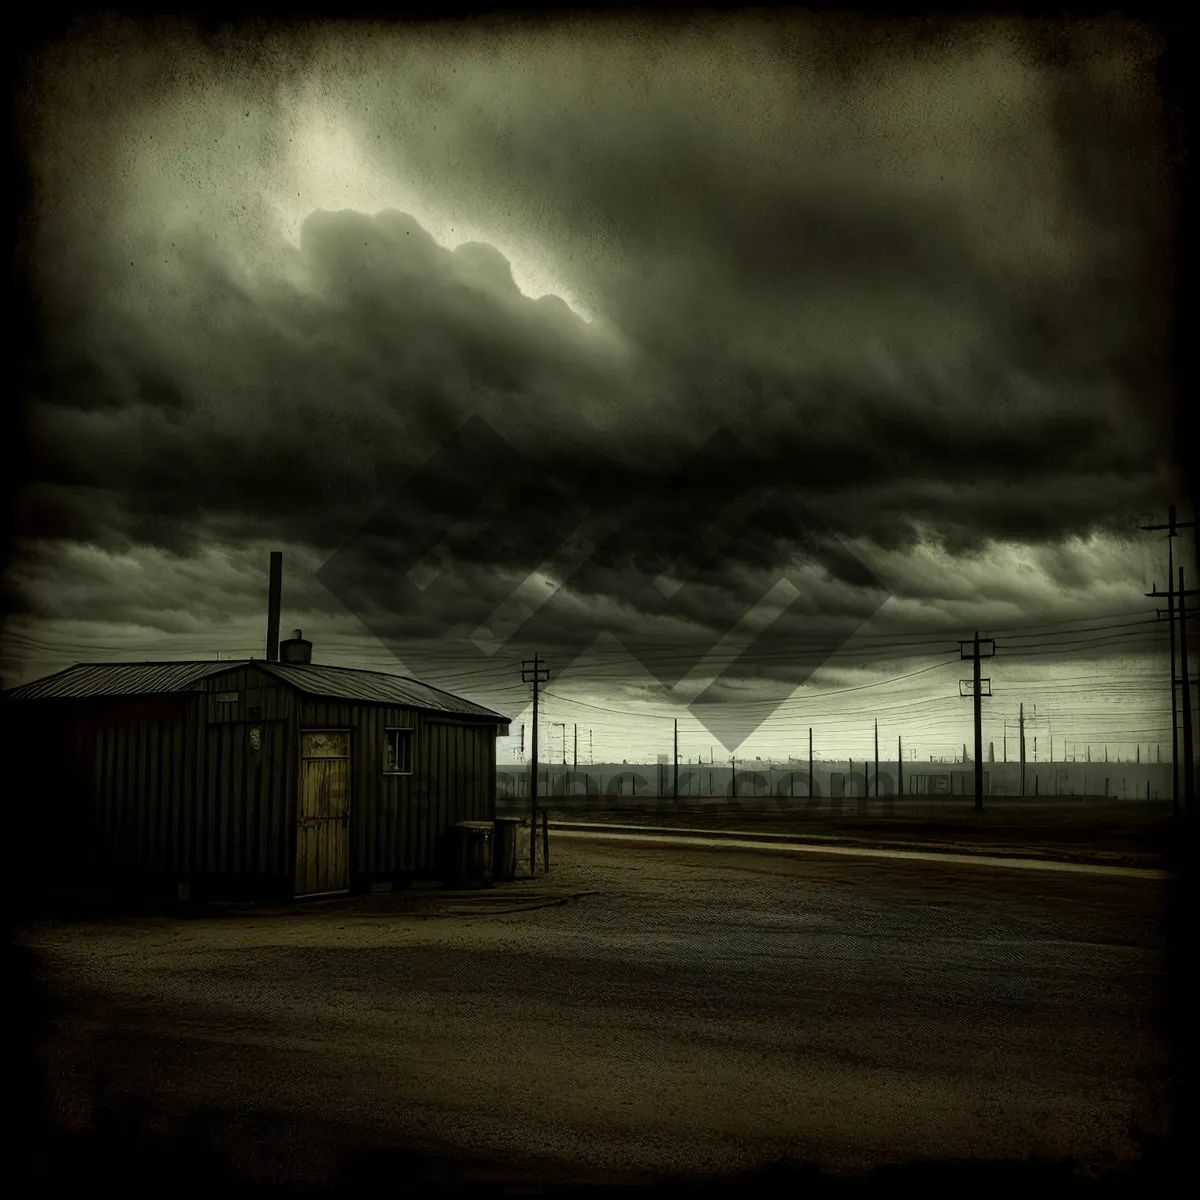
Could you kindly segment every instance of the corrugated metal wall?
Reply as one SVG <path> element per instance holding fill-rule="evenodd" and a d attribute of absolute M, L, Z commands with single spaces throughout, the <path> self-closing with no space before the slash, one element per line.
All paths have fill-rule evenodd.
<path fill-rule="evenodd" d="M 49 765 L 26 810 L 38 819 L 25 821 L 16 843 L 26 848 L 32 873 L 91 865 L 102 871 L 192 880 L 236 877 L 275 880 L 288 887 L 294 874 L 301 728 L 340 728 L 352 731 L 350 871 L 354 884 L 439 870 L 447 832 L 457 820 L 490 820 L 496 813 L 496 725 L 443 717 L 432 720 L 413 709 L 311 699 L 268 682 L 254 669 L 237 668 L 206 680 L 199 691 L 171 695 L 23 703 L 4 739 L 12 757 L 31 756 Z M 412 773 L 385 774 L 385 733 L 388 728 L 413 729 Z M 73 861 L 68 845 L 73 841 L 88 862 Z M 253 729 L 260 731 L 259 747 L 250 741 Z M 218 704 L 218 694 L 238 698 Z"/>
<path fill-rule="evenodd" d="M 299 705 L 298 729 L 342 728 L 351 730 L 350 870 L 352 879 L 382 875 L 402 869 L 395 862 L 399 849 L 410 841 L 413 791 L 412 775 L 384 775 L 385 731 L 389 728 L 416 728 L 417 713 L 398 707 L 370 706 L 341 701 L 304 698 Z"/>
<path fill-rule="evenodd" d="M 495 814 L 495 727 L 426 718 L 419 744 L 424 752 L 424 785 L 431 798 L 430 808 L 436 818 L 428 822 L 421 848 L 427 863 L 436 863 L 443 850 L 445 837 L 455 822 L 491 820 Z"/>
<path fill-rule="evenodd" d="M 109 871 L 184 871 L 181 831 L 188 830 L 196 790 L 191 776 L 199 759 L 203 736 L 200 705 L 195 697 L 172 695 L 133 705 L 90 704 L 82 708 L 79 722 L 89 728 L 82 740 L 94 742 L 94 772 L 96 864 Z"/>
<path fill-rule="evenodd" d="M 439 870 L 446 834 L 457 820 L 491 820 L 495 810 L 495 725 L 431 717 L 410 709 L 305 699 L 299 705 L 299 728 L 348 728 L 352 733 L 351 875 L 360 880 Z M 384 774 L 385 735 L 388 728 L 408 728 L 414 731 L 412 774 Z"/>
<path fill-rule="evenodd" d="M 174 875 L 185 878 L 217 876 L 291 876 L 289 850 L 294 822 L 289 757 L 288 689 L 261 685 L 262 676 L 241 670 L 213 678 L 206 693 L 161 698 L 159 714 L 139 711 L 96 712 L 95 785 L 98 847 L 102 862 L 115 871 Z M 239 704 L 213 708 L 213 693 L 239 691 Z M 246 713 L 259 708 L 265 718 L 247 721 Z M 256 750 L 251 741 L 251 729 L 259 730 L 260 744 Z M 175 715 L 166 715 L 167 702 L 174 702 Z"/>

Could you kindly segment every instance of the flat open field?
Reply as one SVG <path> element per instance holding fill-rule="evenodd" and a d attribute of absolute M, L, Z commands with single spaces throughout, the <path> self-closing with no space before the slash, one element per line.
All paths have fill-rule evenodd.
<path fill-rule="evenodd" d="M 183 1128 L 199 1130 L 224 1171 L 248 1180 L 315 1184 L 345 1175 L 350 1147 L 394 1148 L 384 1170 L 393 1187 L 407 1177 L 608 1180 L 727 1176 L 788 1159 L 847 1174 L 917 1159 L 1066 1159 L 1101 1175 L 1137 1159 L 1135 1132 L 1162 1134 L 1167 1124 L 1163 887 L 1159 881 L 721 849 L 651 847 L 561 838 L 553 847 L 552 885 L 587 896 L 570 903 L 503 912 L 480 905 L 425 918 L 379 898 L 290 915 L 184 920 L 172 917 L 43 921 L 22 931 L 58 1009 L 40 1049 L 52 1119 L 68 1144 L 85 1145 L 98 1120 L 125 1113 L 121 1144 L 149 1146 Z M 52 1172 L 71 1160 L 60 1144 Z"/>

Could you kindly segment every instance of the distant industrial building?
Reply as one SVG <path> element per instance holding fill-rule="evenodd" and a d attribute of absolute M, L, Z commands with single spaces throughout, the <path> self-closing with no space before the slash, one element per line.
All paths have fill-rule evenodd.
<path fill-rule="evenodd" d="M 599 801 L 671 798 L 770 800 L 784 804 L 815 798 L 834 802 L 881 797 L 927 797 L 974 798 L 974 773 L 969 764 L 905 762 L 902 774 L 895 760 L 880 760 L 877 776 L 873 760 L 818 760 L 814 764 L 811 784 L 807 764 L 780 765 L 756 762 L 750 765 L 680 763 L 677 783 L 671 763 L 653 763 L 600 763 L 572 768 L 549 763 L 540 767 L 538 793 L 552 809 L 558 799 L 591 796 Z M 1025 795 L 1036 798 L 1103 797 L 1132 800 L 1168 799 L 1172 793 L 1170 763 L 1028 763 L 1024 771 Z M 529 766 L 504 764 L 497 771 L 499 803 L 503 809 L 519 812 L 529 792 Z M 1021 796 L 1021 764 L 988 762 L 983 773 L 984 794 L 992 798 Z"/>

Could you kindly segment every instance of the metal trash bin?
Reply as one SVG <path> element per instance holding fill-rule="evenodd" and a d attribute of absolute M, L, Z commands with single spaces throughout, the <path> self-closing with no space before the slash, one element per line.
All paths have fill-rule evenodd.
<path fill-rule="evenodd" d="M 493 827 L 491 822 L 478 822 L 468 821 L 456 823 L 452 830 L 450 864 L 450 875 L 453 882 L 465 887 L 482 887 L 491 883 L 493 867 L 492 857 Z"/>
<path fill-rule="evenodd" d="M 493 863 L 493 879 L 497 882 L 508 882 L 515 879 L 517 867 L 517 834 L 520 823 L 518 818 L 498 818 L 494 820 Z"/>

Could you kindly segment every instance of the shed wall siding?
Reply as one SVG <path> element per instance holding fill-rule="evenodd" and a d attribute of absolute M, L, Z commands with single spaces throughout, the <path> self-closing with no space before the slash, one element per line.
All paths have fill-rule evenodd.
<path fill-rule="evenodd" d="M 456 821 L 492 819 L 496 807 L 496 724 L 430 714 L 404 707 L 317 699 L 271 683 L 255 668 L 238 667 L 208 678 L 197 691 L 168 695 L 25 702 L 19 710 L 21 737 L 4 739 L 15 751 L 20 745 L 55 764 L 29 824 L 45 831 L 37 839 L 41 868 L 94 868 L 102 872 L 192 879 L 246 877 L 278 880 L 285 888 L 294 877 L 301 731 L 313 727 L 350 729 L 352 743 L 350 867 L 353 884 L 438 871 L 443 863 L 447 833 Z M 412 772 L 404 775 L 384 773 L 386 729 L 413 729 Z M 237 713 L 213 708 L 215 693 L 238 691 Z M 253 750 L 249 734 L 254 725 L 261 729 L 261 749 Z M 245 719 L 253 707 L 262 710 L 258 720 Z"/>
<path fill-rule="evenodd" d="M 172 874 L 187 877 L 239 874 L 285 876 L 290 869 L 285 851 L 288 816 L 287 720 L 209 722 L 209 695 L 188 697 L 182 715 L 172 719 L 129 723 L 111 721 L 111 713 L 100 712 L 92 717 L 96 721 L 95 784 L 99 862 L 112 870 Z M 283 693 L 263 702 L 263 710 L 286 712 L 287 696 L 283 689 L 272 689 Z M 255 752 L 250 743 L 250 729 L 259 727 L 262 747 Z"/>

